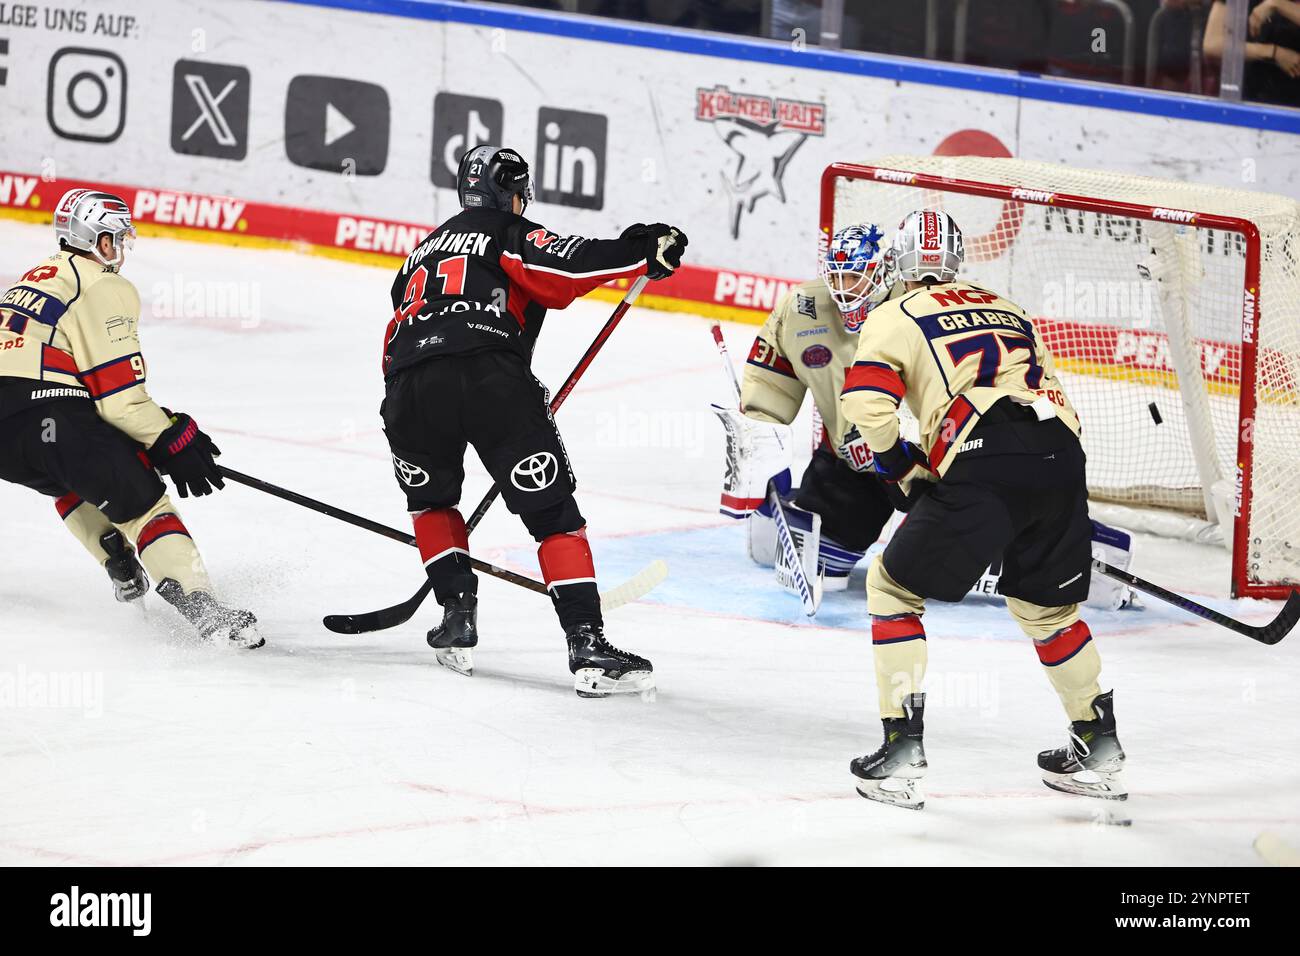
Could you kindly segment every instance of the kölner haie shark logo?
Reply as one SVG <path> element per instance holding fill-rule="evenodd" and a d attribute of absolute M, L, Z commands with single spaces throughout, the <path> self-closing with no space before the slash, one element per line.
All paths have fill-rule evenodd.
<path fill-rule="evenodd" d="M 738 237 L 742 214 L 752 211 L 758 199 L 774 194 L 782 203 L 786 202 L 782 179 L 792 156 L 809 136 L 825 136 L 826 104 L 731 91 L 724 85 L 711 89 L 697 89 L 696 121 L 710 122 L 734 155 L 722 172 L 722 180 L 729 199 L 729 214 L 732 237 Z"/>

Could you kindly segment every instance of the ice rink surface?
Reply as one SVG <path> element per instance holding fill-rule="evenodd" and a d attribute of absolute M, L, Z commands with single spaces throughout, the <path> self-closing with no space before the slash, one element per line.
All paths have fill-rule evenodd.
<path fill-rule="evenodd" d="M 1087 615 L 1104 658 L 1103 687 L 1113 686 L 1132 799 L 1114 806 L 1053 793 L 1039 783 L 1035 752 L 1064 742 L 1066 721 L 1029 644 L 997 604 L 935 605 L 929 613 L 928 806 L 920 814 L 870 803 L 855 795 L 847 762 L 880 743 L 861 569 L 849 594 L 829 595 L 814 624 L 745 556 L 743 527 L 716 513 L 722 463 L 721 429 L 707 407 L 728 393 L 704 319 L 633 309 L 558 416 L 580 481 L 579 495 L 604 588 L 662 557 L 672 574 L 650 597 L 609 616 L 609 638 L 654 660 L 659 700 L 581 700 L 574 695 L 562 638 L 546 599 L 485 577 L 475 677 L 466 680 L 436 666 L 423 636 L 439 615 L 433 602 L 403 628 L 357 637 L 334 636 L 319 624 L 323 613 L 377 608 L 408 597 L 423 579 L 414 550 L 237 485 L 204 500 L 176 500 L 225 599 L 256 611 L 269 644 L 255 653 L 195 646 L 156 594 L 143 611 L 114 603 L 105 575 L 62 528 L 51 501 L 6 484 L 0 495 L 0 864 L 849 864 L 1250 865 L 1262 830 L 1300 843 L 1299 636 L 1271 649 L 1163 607 Z M 222 463 L 404 529 L 409 526 L 379 426 L 381 344 L 391 271 L 282 252 L 142 238 L 123 272 L 141 289 L 150 392 L 162 403 L 190 412 L 223 448 Z M 1217 549 L 1141 537 L 1134 570 L 1259 624 L 1277 605 L 1227 600 L 1228 556 Z M 548 318 L 534 368 L 554 389 L 609 314 L 608 302 L 581 302 Z M 536 576 L 533 544 L 520 523 L 498 504 L 472 539 L 477 555 Z M 37 263 L 52 247 L 49 227 L 0 222 L 0 288 Z M 489 482 L 471 455 L 464 506 L 472 509 Z M 733 358 L 743 357 L 755 328 L 726 325 Z M 233 281 L 234 301 L 203 300 Z"/>

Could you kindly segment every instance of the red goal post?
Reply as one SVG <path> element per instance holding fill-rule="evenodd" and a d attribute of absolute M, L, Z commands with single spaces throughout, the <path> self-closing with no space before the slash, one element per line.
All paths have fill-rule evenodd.
<path fill-rule="evenodd" d="M 1267 438 L 1276 445 L 1300 444 L 1300 345 L 1300 316 L 1278 310 L 1278 321 L 1297 324 L 1296 334 L 1281 336 L 1282 354 L 1270 354 L 1269 381 L 1260 382 L 1260 321 L 1270 307 L 1269 293 L 1280 294 L 1296 285 L 1295 254 L 1300 248 L 1292 200 L 1265 196 L 1271 233 L 1270 255 L 1288 260 L 1277 272 L 1288 284 L 1261 274 L 1263 241 L 1256 218 L 1225 213 L 1233 196 L 1255 194 L 1011 160 L 950 157 L 890 157 L 879 165 L 837 162 L 822 174 L 819 252 L 823 252 L 834 230 L 855 221 L 875 221 L 889 234 L 912 208 L 947 208 L 964 230 L 971 276 L 1027 308 L 1063 368 L 1090 377 L 1078 402 L 1088 444 L 1090 414 L 1170 440 L 1135 411 L 1152 395 L 1146 409 L 1157 427 L 1186 409 L 1185 432 L 1149 462 L 1126 460 L 1126 448 L 1100 455 L 1097 468 L 1112 471 L 1108 487 L 1092 490 L 1094 496 L 1140 506 L 1202 513 L 1209 524 L 1231 524 L 1233 596 L 1284 598 L 1300 579 L 1300 522 L 1277 519 L 1274 513 L 1291 505 L 1283 488 L 1270 488 L 1267 521 L 1256 515 L 1259 395 L 1284 408 L 1283 423 L 1270 422 Z M 1065 282 L 1104 284 L 1104 275 L 1149 280 L 1155 269 L 1157 293 L 1142 289 L 1146 306 L 1080 322 L 1068 304 L 1059 311 L 1044 307 L 1043 286 Z M 1167 353 L 1185 352 L 1182 365 L 1166 356 L 1147 365 L 1116 363 L 1116 356 L 1139 325 L 1141 334 L 1163 344 Z M 1300 461 L 1292 455 L 1269 481 L 1300 487 Z M 1140 239 L 1103 245 L 1102 235 L 1134 232 Z M 1217 213 L 1189 203 L 1203 188 Z M 1235 417 L 1223 408 L 1232 393 L 1237 396 Z M 1151 389 L 1179 390 L 1182 403 Z M 1210 484 L 1221 486 L 1217 509 Z M 1222 469 L 1213 471 L 1217 444 Z M 1089 449 L 1091 489 L 1094 453 Z M 1206 355 L 1219 356 L 1212 369 Z M 1225 497 L 1223 478 L 1233 486 Z"/>

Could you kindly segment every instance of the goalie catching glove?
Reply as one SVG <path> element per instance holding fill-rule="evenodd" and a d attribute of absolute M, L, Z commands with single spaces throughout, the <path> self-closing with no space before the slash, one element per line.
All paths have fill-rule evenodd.
<path fill-rule="evenodd" d="M 172 423 L 147 450 L 146 454 L 151 465 L 159 471 L 171 477 L 182 499 L 193 493 L 196 497 L 212 493 L 214 484 L 217 489 L 224 488 L 224 482 L 214 460 L 221 453 L 207 434 L 201 431 L 191 417 L 183 413 L 174 413 L 164 408 Z"/>
<path fill-rule="evenodd" d="M 739 409 L 712 406 L 726 431 L 726 469 L 720 507 L 720 513 L 736 518 L 745 517 L 760 507 L 766 499 L 768 483 L 785 473 L 785 487 L 789 487 L 789 470 L 792 460 L 792 433 L 789 425 L 761 421 L 745 416 Z"/>

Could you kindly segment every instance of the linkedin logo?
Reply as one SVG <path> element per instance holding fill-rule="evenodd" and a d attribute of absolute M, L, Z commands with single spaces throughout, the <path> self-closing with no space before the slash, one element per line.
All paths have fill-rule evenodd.
<path fill-rule="evenodd" d="M 601 114 L 542 107 L 538 114 L 536 158 L 537 168 L 534 179 L 537 201 L 594 210 L 602 210 L 606 159 L 607 117 Z"/>

